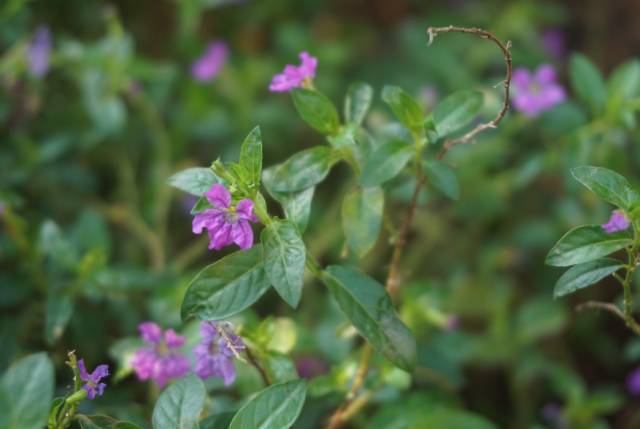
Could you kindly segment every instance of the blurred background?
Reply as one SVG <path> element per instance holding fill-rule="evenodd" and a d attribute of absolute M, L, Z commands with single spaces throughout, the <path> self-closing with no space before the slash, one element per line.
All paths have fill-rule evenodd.
<path fill-rule="evenodd" d="M 399 85 L 422 102 L 427 112 L 449 92 L 477 88 L 485 93 L 484 115 L 489 119 L 500 106 L 499 84 L 504 72 L 503 58 L 493 44 L 467 35 L 441 35 L 427 48 L 426 27 L 444 25 L 479 26 L 512 43 L 514 66 L 532 69 L 552 63 L 569 96 L 567 101 L 534 119 L 511 110 L 498 129 L 481 137 L 477 144 L 456 148 L 446 158 L 459 174 L 461 197 L 458 203 L 424 192 L 403 264 L 406 283 L 400 313 L 419 340 L 419 367 L 412 379 L 376 357 L 372 401 L 349 422 L 352 428 L 403 428 L 426 409 L 444 406 L 481 416 L 501 428 L 640 428 L 640 391 L 627 381 L 640 364 L 640 341 L 608 314 L 575 311 L 576 304 L 591 299 L 615 301 L 621 292 L 612 281 L 559 300 L 552 300 L 553 285 L 562 271 L 544 266 L 545 253 L 566 230 L 582 223 L 605 223 L 611 209 L 584 191 L 567 173 L 572 165 L 591 164 L 612 168 L 640 184 L 640 136 L 636 126 L 640 82 L 617 93 L 608 81 L 608 108 L 596 113 L 577 100 L 569 84 L 569 57 L 576 51 L 589 57 L 605 77 L 640 53 L 640 3 L 631 0 L 499 1 L 138 0 L 134 1 L 63 0 L 3 0 L 0 9 L 0 371 L 28 352 L 46 350 L 57 364 L 58 390 L 63 393 L 70 379 L 63 363 L 67 350 L 74 349 L 93 366 L 106 361 L 113 367 L 107 395 L 82 407 L 84 413 L 103 413 L 145 424 L 159 391 L 135 379 L 126 361 L 139 344 L 136 325 L 147 319 L 196 337 L 197 326 L 180 322 L 179 307 L 188 282 L 200 269 L 222 255 L 206 250 L 206 239 L 191 234 L 191 199 L 166 185 L 167 176 L 189 166 L 208 166 L 215 158 L 235 159 L 242 139 L 256 124 L 261 126 L 267 166 L 284 160 L 292 153 L 323 142 L 321 137 L 299 119 L 288 95 L 268 92 L 271 77 L 305 50 L 320 59 L 315 84 L 339 106 L 350 82 L 366 81 L 376 89 L 375 103 L 364 127 L 380 131 L 393 117 L 378 95 L 384 84 Z M 298 312 L 286 307 L 271 291 L 236 321 L 282 372 L 295 371 L 312 380 L 310 395 L 296 428 L 317 428 L 344 395 L 356 364 L 358 340 L 321 285 L 308 281 Z M 350 172 L 339 166 L 318 190 L 305 243 L 324 264 L 341 260 L 344 240 L 339 223 L 342 184 Z M 237 384 L 229 390 L 211 381 L 208 413 L 234 410 L 241 399 L 261 387 L 253 369 L 242 366 Z M 215 40 L 227 46 L 218 71 L 204 80 L 193 73 L 192 65 Z M 391 232 L 386 231 L 361 267 L 381 280 L 386 275 Z M 387 212 L 395 223 L 412 188 L 394 182 Z M 30 54 L 50 46 L 49 66 L 34 69 Z"/>

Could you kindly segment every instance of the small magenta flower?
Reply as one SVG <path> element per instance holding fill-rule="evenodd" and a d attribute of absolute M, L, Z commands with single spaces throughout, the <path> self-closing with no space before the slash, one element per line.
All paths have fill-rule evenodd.
<path fill-rule="evenodd" d="M 234 243 L 242 249 L 247 249 L 253 246 L 253 232 L 248 221 L 257 222 L 257 218 L 253 213 L 253 201 L 249 199 L 244 199 L 238 202 L 235 207 L 231 207 L 231 195 L 225 186 L 220 184 L 214 184 L 204 195 L 213 207 L 196 214 L 193 220 L 192 227 L 194 234 L 201 234 L 203 230 L 207 228 L 210 240 L 209 249 L 217 250 Z"/>
<path fill-rule="evenodd" d="M 214 41 L 209 44 L 203 55 L 193 62 L 191 69 L 191 73 L 194 79 L 203 82 L 209 81 L 216 77 L 226 62 L 228 55 L 228 47 L 226 43 L 222 41 Z"/>
<path fill-rule="evenodd" d="M 611 213 L 610 218 L 607 223 L 603 224 L 602 227 L 607 233 L 612 233 L 625 230 L 630 227 L 630 220 L 626 216 L 622 210 L 616 210 Z"/>
<path fill-rule="evenodd" d="M 305 51 L 299 54 L 301 62 L 300 66 L 286 65 L 283 72 L 274 76 L 268 89 L 273 92 L 287 92 L 294 88 L 302 86 L 305 81 L 310 81 L 315 77 L 318 60 Z"/>
<path fill-rule="evenodd" d="M 638 367 L 629 374 L 626 381 L 628 391 L 631 395 L 638 396 L 640 395 L 640 367 Z"/>
<path fill-rule="evenodd" d="M 149 346 L 136 351 L 131 362 L 137 376 L 141 380 L 153 379 L 162 388 L 169 380 L 181 378 L 189 372 L 191 366 L 187 357 L 179 353 L 179 349 L 184 345 L 186 339 L 182 336 L 177 335 L 174 330 L 168 329 L 163 333 L 161 328 L 156 324 L 152 322 L 144 322 L 138 326 L 142 338 Z"/>
<path fill-rule="evenodd" d="M 89 399 L 93 399 L 97 396 L 101 396 L 107 384 L 99 382 L 101 381 L 101 379 L 109 375 L 108 365 L 104 364 L 98 366 L 92 373 L 88 373 L 83 359 L 79 359 L 77 364 L 80 375 L 80 379 L 86 383 L 82 388 L 87 392 L 87 396 Z"/>
<path fill-rule="evenodd" d="M 556 74 L 552 65 L 544 64 L 539 67 L 533 74 L 524 68 L 518 68 L 513 73 L 513 83 L 514 93 L 513 104 L 516 109 L 531 118 L 536 117 L 541 113 L 551 108 L 565 100 L 566 94 L 564 89 L 556 80 Z"/>
<path fill-rule="evenodd" d="M 28 49 L 29 70 L 32 75 L 39 78 L 43 77 L 47 72 L 49 68 L 49 63 L 51 48 L 51 38 L 49 29 L 45 26 L 41 26 L 36 31 Z"/>
<path fill-rule="evenodd" d="M 202 379 L 206 379 L 210 377 L 219 377 L 223 379 L 225 386 L 232 384 L 236 377 L 236 372 L 233 360 L 234 356 L 239 358 L 239 352 L 245 349 L 245 345 L 240 337 L 234 333 L 232 325 L 226 322 L 203 321 L 200 326 L 200 330 L 202 341 L 195 347 L 193 351 L 196 358 L 195 371 L 198 376 Z"/>

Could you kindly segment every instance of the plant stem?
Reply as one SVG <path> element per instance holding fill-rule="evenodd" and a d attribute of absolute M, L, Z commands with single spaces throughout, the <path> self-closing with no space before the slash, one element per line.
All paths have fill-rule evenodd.
<path fill-rule="evenodd" d="M 259 373 L 265 385 L 265 386 L 269 386 L 273 383 L 265 370 L 258 362 L 256 358 L 247 345 L 245 343 L 245 353 L 249 362 Z"/>

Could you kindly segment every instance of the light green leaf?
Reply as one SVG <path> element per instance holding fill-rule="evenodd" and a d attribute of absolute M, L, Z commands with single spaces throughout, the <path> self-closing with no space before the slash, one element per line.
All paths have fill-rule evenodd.
<path fill-rule="evenodd" d="M 360 178 L 360 184 L 365 187 L 371 187 L 379 185 L 393 178 L 400 172 L 415 153 L 415 148 L 411 145 L 401 140 L 391 140 L 380 145 L 369 156 L 364 165 Z"/>
<path fill-rule="evenodd" d="M 467 90 L 463 90 L 450 95 L 437 104 L 433 112 L 433 118 L 437 134 L 441 137 L 443 137 L 455 132 L 467 126 L 475 119 L 483 105 L 483 95 L 480 91 Z"/>
<path fill-rule="evenodd" d="M 554 293 L 554 298 L 562 297 L 596 283 L 625 266 L 625 264 L 618 260 L 609 258 L 603 258 L 573 266 L 560 277 L 555 286 Z"/>
<path fill-rule="evenodd" d="M 300 88 L 296 88 L 291 91 L 294 104 L 302 119 L 318 132 L 325 135 L 331 135 L 336 134 L 339 130 L 340 124 L 337 110 L 331 101 L 323 94 L 316 90 Z"/>
<path fill-rule="evenodd" d="M 240 164 L 248 174 L 248 184 L 254 187 L 255 191 L 259 188 L 262 169 L 262 144 L 260 127 L 256 126 L 245 139 L 241 146 L 240 155 Z"/>
<path fill-rule="evenodd" d="M 444 162 L 437 160 L 432 160 L 424 163 L 424 171 L 429 183 L 436 189 L 441 192 L 446 196 L 454 200 L 458 200 L 460 191 L 457 177 L 455 171 Z"/>
<path fill-rule="evenodd" d="M 45 339 L 48 344 L 54 344 L 63 334 L 67 324 L 73 313 L 74 305 L 74 299 L 67 293 L 60 290 L 53 290 L 48 293 L 45 311 Z"/>
<path fill-rule="evenodd" d="M 412 371 L 416 361 L 416 342 L 410 331 L 398 317 L 393 307 L 392 303 L 383 286 L 373 279 L 353 269 L 340 266 L 329 266 L 322 275 L 322 280 L 327 286 L 343 312 L 362 336 L 369 342 L 374 349 L 381 353 L 395 365 L 407 371 Z"/>
<path fill-rule="evenodd" d="M 601 73 L 588 58 L 581 54 L 577 53 L 570 58 L 570 78 L 573 89 L 580 99 L 587 104 L 592 112 L 597 115 L 601 113 L 603 109 L 606 96 L 606 87 Z"/>
<path fill-rule="evenodd" d="M 368 253 L 375 244 L 379 236 L 384 208 L 384 191 L 379 187 L 372 187 L 370 188 L 356 188 L 346 195 L 343 201 L 342 208 L 342 221 L 343 229 L 349 246 L 360 258 Z"/>
<path fill-rule="evenodd" d="M 263 175 L 263 179 L 268 188 L 278 192 L 294 192 L 301 191 L 318 184 L 327 176 L 332 166 L 340 159 L 337 153 L 331 148 L 324 146 L 320 146 L 302 151 L 295 154 L 283 163 L 275 167 L 270 168 L 268 174 Z"/>
<path fill-rule="evenodd" d="M 364 119 L 370 107 L 373 97 L 374 92 L 371 86 L 362 82 L 358 82 L 351 85 L 348 89 L 344 104 L 344 113 L 346 122 L 360 126 Z"/>
<path fill-rule="evenodd" d="M 382 100 L 387 103 L 399 121 L 409 129 L 413 131 L 418 131 L 423 127 L 424 121 L 424 113 L 420 104 L 401 88 L 396 86 L 384 86 L 382 93 Z"/>
<path fill-rule="evenodd" d="M 21 359 L 9 368 L 0 381 L 0 428 L 41 429 L 46 425 L 50 406 L 53 397 L 54 381 L 54 371 L 52 363 L 45 353 L 36 353 Z"/>
<path fill-rule="evenodd" d="M 635 58 L 624 63 L 615 69 L 607 83 L 608 90 L 610 97 L 613 97 L 628 100 L 632 100 L 640 95 L 640 61 Z"/>
<path fill-rule="evenodd" d="M 236 414 L 230 424 L 229 429 L 287 429 L 295 422 L 301 410 L 305 400 L 307 387 L 304 380 L 294 380 L 288 382 L 272 385 L 260 391 L 243 406 Z"/>
<path fill-rule="evenodd" d="M 210 189 L 213 184 L 220 183 L 220 179 L 208 168 L 198 167 L 193 167 L 181 171 L 171 176 L 168 180 L 168 184 L 173 187 L 196 196 L 201 196 Z"/>
<path fill-rule="evenodd" d="M 183 300 L 181 310 L 182 318 L 185 320 L 191 317 L 195 317 L 201 320 L 220 320 L 233 316 L 256 302 L 269 288 L 270 284 L 266 277 L 262 257 L 262 246 L 258 244 L 245 251 L 241 250 L 227 256 L 202 270 L 191 282 Z"/>
<path fill-rule="evenodd" d="M 562 237 L 551 250 L 546 259 L 546 264 L 554 266 L 569 266 L 591 261 L 610 254 L 632 244 L 632 239 L 628 232 L 624 231 L 609 234 L 599 225 L 578 226 L 571 230 Z"/>
<path fill-rule="evenodd" d="M 206 393 L 203 382 L 194 374 L 190 374 L 185 377 L 172 383 L 166 389 L 160 396 L 154 408 L 152 418 L 152 423 L 153 429 L 197 429 L 199 416 L 203 408 Z"/>
<path fill-rule="evenodd" d="M 306 253 L 305 246 L 295 225 L 289 221 L 275 220 L 264 228 L 261 234 L 261 240 L 263 247 L 263 256 L 264 266 L 267 277 L 278 293 L 290 306 L 296 308 L 300 300 L 302 290 Z"/>
<path fill-rule="evenodd" d="M 615 172 L 604 168 L 591 166 L 580 166 L 571 169 L 571 173 L 578 181 L 605 201 L 615 205 L 628 211 L 632 210 L 640 204 L 640 195 L 636 190 L 632 188 L 627 179 Z"/>

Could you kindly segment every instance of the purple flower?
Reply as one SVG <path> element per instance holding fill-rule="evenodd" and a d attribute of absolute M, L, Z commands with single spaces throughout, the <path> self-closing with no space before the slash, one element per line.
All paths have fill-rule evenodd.
<path fill-rule="evenodd" d="M 547 53 L 556 58 L 560 59 L 564 57 L 566 53 L 566 42 L 564 33 L 560 30 L 556 29 L 549 29 L 544 31 L 543 31 L 540 37 L 543 48 Z"/>
<path fill-rule="evenodd" d="M 241 338 L 234 333 L 231 323 L 225 322 L 203 321 L 200 326 L 200 332 L 203 340 L 195 347 L 193 351 L 196 358 L 195 371 L 200 378 L 205 379 L 212 377 L 219 377 L 223 379 L 225 386 L 232 384 L 236 377 L 236 372 L 232 357 L 238 357 L 240 351 L 244 350 L 245 346 Z"/>
<path fill-rule="evenodd" d="M 89 399 L 93 399 L 97 396 L 101 396 L 103 394 L 106 384 L 100 382 L 101 379 L 109 375 L 108 365 L 104 364 L 98 366 L 92 373 L 88 373 L 83 359 L 79 359 L 77 363 L 80 375 L 80 379 L 86 383 L 82 388 L 87 392 L 87 396 Z"/>
<path fill-rule="evenodd" d="M 554 428 L 563 429 L 568 427 L 568 423 L 566 417 L 565 417 L 563 408 L 559 405 L 555 403 L 547 403 L 542 409 L 542 415 L 545 420 L 553 425 Z"/>
<path fill-rule="evenodd" d="M 209 81 L 216 77 L 224 65 L 228 57 L 228 47 L 226 43 L 221 41 L 214 41 L 209 44 L 203 55 L 193 62 L 191 69 L 191 73 L 194 79 L 203 82 Z"/>
<path fill-rule="evenodd" d="M 298 374 L 301 378 L 310 379 L 314 378 L 320 375 L 326 374 L 329 370 L 329 366 L 327 362 L 320 357 L 313 355 L 309 354 L 300 356 L 295 359 L 295 366 Z"/>
<path fill-rule="evenodd" d="M 607 233 L 612 233 L 625 230 L 630 226 L 630 220 L 626 216 L 622 210 L 616 210 L 611 213 L 610 218 L 607 223 L 603 224 L 602 227 Z"/>
<path fill-rule="evenodd" d="M 228 245 L 235 243 L 242 249 L 247 249 L 253 246 L 253 233 L 249 221 L 254 222 L 258 220 L 253 213 L 253 201 L 249 199 L 244 199 L 238 202 L 235 207 L 231 207 L 231 195 L 224 185 L 214 184 L 204 195 L 213 207 L 195 215 L 192 224 L 194 234 L 201 234 L 204 228 L 208 230 L 210 242 L 209 249 L 218 250 Z"/>
<path fill-rule="evenodd" d="M 286 65 L 283 72 L 274 76 L 268 89 L 273 92 L 287 92 L 294 88 L 303 86 L 304 81 L 311 80 L 315 77 L 316 69 L 318 61 L 317 58 L 310 56 L 306 51 L 299 54 L 301 62 L 300 66 Z"/>
<path fill-rule="evenodd" d="M 638 367 L 629 374 L 626 381 L 628 390 L 630 394 L 636 396 L 640 395 L 640 367 Z"/>
<path fill-rule="evenodd" d="M 185 337 L 177 335 L 174 330 L 168 329 L 163 333 L 162 329 L 156 324 L 152 322 L 144 322 L 138 326 L 142 339 L 150 346 L 138 350 L 134 355 L 131 363 L 136 373 L 137 377 L 141 380 L 153 379 L 161 388 L 170 380 L 180 378 L 187 374 L 190 369 L 190 363 L 187 357 L 178 352 L 185 342 Z"/>
<path fill-rule="evenodd" d="M 450 332 L 454 331 L 458 329 L 460 325 L 460 320 L 459 316 L 454 314 L 448 317 L 444 325 L 444 330 Z"/>
<path fill-rule="evenodd" d="M 514 71 L 513 76 L 513 86 L 515 94 L 513 100 L 514 107 L 519 111 L 532 118 L 537 116 L 542 112 L 550 109 L 559 103 L 565 100 L 566 96 L 564 88 L 556 82 L 556 74 L 552 65 L 544 64 L 539 67 L 533 74 L 524 68 L 519 68 Z"/>
<path fill-rule="evenodd" d="M 29 70 L 32 75 L 39 78 L 43 77 L 47 73 L 49 66 L 49 61 L 51 49 L 51 39 L 49 30 L 46 26 L 42 26 L 37 29 L 28 49 Z"/>

